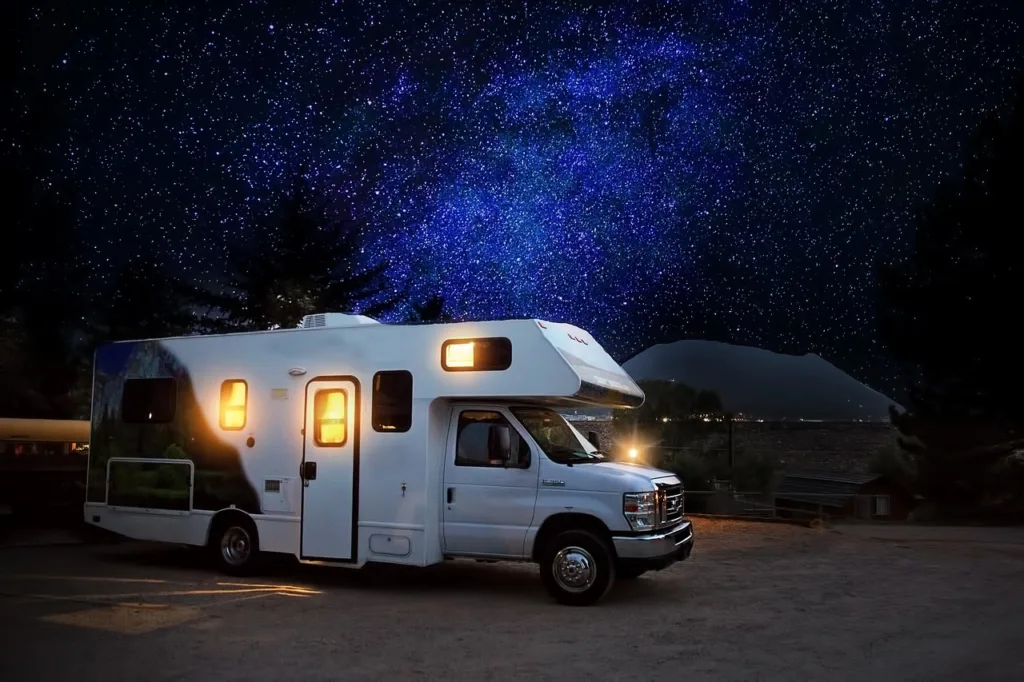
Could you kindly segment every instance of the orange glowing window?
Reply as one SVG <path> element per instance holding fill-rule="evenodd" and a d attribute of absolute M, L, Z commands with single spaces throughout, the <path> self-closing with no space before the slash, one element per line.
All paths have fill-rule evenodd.
<path fill-rule="evenodd" d="M 472 368 L 474 365 L 474 341 L 449 343 L 445 349 L 445 359 L 444 366 L 447 368 Z"/>
<path fill-rule="evenodd" d="M 247 383 L 243 380 L 227 380 L 222 383 L 220 402 L 220 427 L 225 430 L 240 430 L 245 427 L 247 418 Z"/>
<path fill-rule="evenodd" d="M 331 447 L 339 447 L 345 445 L 347 434 L 346 424 L 347 408 L 347 393 L 341 389 L 320 390 L 315 394 L 314 403 L 314 440 L 318 446 Z"/>

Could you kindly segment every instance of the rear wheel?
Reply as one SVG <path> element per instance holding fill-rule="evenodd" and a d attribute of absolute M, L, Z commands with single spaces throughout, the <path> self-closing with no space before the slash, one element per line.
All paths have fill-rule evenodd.
<path fill-rule="evenodd" d="M 259 543 L 255 525 L 247 518 L 236 516 L 218 523 L 211 535 L 210 549 L 214 552 L 215 560 L 220 570 L 230 575 L 249 575 L 255 570 L 259 557 Z"/>
<path fill-rule="evenodd" d="M 550 594 L 561 604 L 576 606 L 586 606 L 597 602 L 609 591 L 615 580 L 615 569 L 612 553 L 605 542 L 590 532 L 571 530 L 560 533 L 549 542 L 540 561 L 542 581 Z"/>

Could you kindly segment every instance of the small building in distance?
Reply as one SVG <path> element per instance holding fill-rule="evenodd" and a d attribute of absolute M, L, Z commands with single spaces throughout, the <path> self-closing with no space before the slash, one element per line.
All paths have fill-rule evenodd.
<path fill-rule="evenodd" d="M 774 494 L 776 515 L 783 518 L 807 518 L 854 519 L 870 521 L 906 521 L 915 504 L 915 497 L 902 485 L 883 475 L 871 473 L 842 473 L 812 470 L 793 470 L 786 472 Z"/>

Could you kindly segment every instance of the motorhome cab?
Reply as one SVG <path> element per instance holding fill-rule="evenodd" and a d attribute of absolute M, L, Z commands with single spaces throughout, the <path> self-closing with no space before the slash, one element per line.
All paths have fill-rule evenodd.
<path fill-rule="evenodd" d="M 289 553 L 304 562 L 357 567 L 371 561 L 426 566 L 454 557 L 538 562 L 545 587 L 562 603 L 584 605 L 600 600 L 616 579 L 628 579 L 688 557 L 693 545 L 692 525 L 684 518 L 681 482 L 669 472 L 609 460 L 554 410 L 570 406 L 637 407 L 645 400 L 642 391 L 587 332 L 570 325 L 533 320 L 426 325 L 385 325 L 355 314 L 308 315 L 298 329 L 111 343 L 96 350 L 85 521 L 132 538 L 210 547 L 225 572 L 250 571 L 260 552 Z"/>

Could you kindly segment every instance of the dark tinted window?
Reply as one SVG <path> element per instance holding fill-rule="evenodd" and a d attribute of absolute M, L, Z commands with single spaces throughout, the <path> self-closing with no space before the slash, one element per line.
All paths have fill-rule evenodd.
<path fill-rule="evenodd" d="M 122 423 L 169 423 L 174 419 L 176 404 L 176 381 L 172 378 L 155 378 L 153 379 L 129 379 L 124 382 L 121 409 Z"/>
<path fill-rule="evenodd" d="M 380 432 L 406 432 L 411 428 L 412 412 L 413 377 L 409 371 L 400 370 L 378 372 L 374 377 L 371 413 L 373 430 Z"/>
<path fill-rule="evenodd" d="M 468 410 L 460 413 L 458 424 L 455 465 L 463 466 L 530 468 L 530 455 L 529 448 L 512 425 L 500 413 L 492 411 L 476 411 Z M 510 457 L 507 462 L 498 456 L 500 439 L 499 430 L 508 429 Z M 495 425 L 498 429 L 492 429 Z"/>

